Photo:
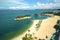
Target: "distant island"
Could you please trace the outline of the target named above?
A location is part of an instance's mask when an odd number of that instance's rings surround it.
[[[58,12],[44,12],[41,14],[47,14],[51,15],[51,14],[55,15],[60,16],[60,12],[56,11]]]
[[[40,16],[38,14],[34,14],[32,15],[26,15],[22,16],[18,16],[13,20],[20,20],[32,18],[32,16],[36,17]]]
[[[31,17],[30,15],[25,15],[23,16],[18,16],[13,20],[20,20],[32,18]]]

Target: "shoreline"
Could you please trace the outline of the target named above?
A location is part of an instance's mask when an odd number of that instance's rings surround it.
[[[57,32],[56,31],[54,27],[55,23],[56,25],[57,19],[58,21],[60,17],[56,16],[54,17],[53,17],[43,20],[41,27],[39,29],[35,35],[38,39],[41,39],[50,40],[53,34],[53,33]],[[47,35],[48,38],[46,38]],[[40,36],[40,34],[41,34],[41,35]]]
[[[51,17],[43,20],[43,19],[41,24],[37,32],[36,29],[35,29],[36,25],[40,20],[33,20],[33,22],[30,28],[26,30],[26,32],[23,33],[24,33],[10,40],[22,40],[22,39],[25,36],[25,34],[33,34],[34,33],[33,37],[37,37],[37,39],[36,40],[38,40],[38,39],[46,39],[46,40],[50,40],[51,37],[52,37],[53,33],[55,33],[57,31],[53,28],[57,21],[60,18],[59,16],[50,17]],[[46,34],[49,37],[46,39]],[[30,32],[27,31],[30,30]],[[35,40],[35,39],[34,39]]]
[[[35,26],[39,22],[39,20],[33,20],[33,22],[30,28],[27,29],[25,32],[23,32],[22,34],[10,40],[22,40],[22,37],[24,37],[26,33],[28,33],[28,30],[31,30],[31,29],[34,30],[35,27],[37,26]],[[33,27],[34,26],[34,27]]]

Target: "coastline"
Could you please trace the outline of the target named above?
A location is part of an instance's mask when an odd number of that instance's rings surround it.
[[[50,40],[51,36],[52,38],[53,33],[57,32],[56,31],[54,27],[55,23],[56,25],[57,19],[58,21],[60,17],[59,16],[56,16],[43,20],[42,24],[39,29],[35,35],[38,39],[41,39]],[[46,38],[47,35],[48,38]]]
[[[33,20],[33,22],[30,28],[26,30],[26,32],[23,33],[23,34],[16,37],[10,40],[22,40],[22,37],[24,37],[26,33],[27,34],[33,34],[34,33],[33,37],[37,37],[38,38],[33,40],[35,40],[42,39],[50,40],[50,39],[54,32],[55,34],[56,30],[54,28],[55,23],[56,25],[57,19],[58,21],[60,17],[58,16],[53,16],[55,17],[50,17],[46,19],[42,20],[42,22],[40,26],[38,31],[36,31],[35,26],[36,28],[36,24],[41,20]],[[46,38],[46,34],[48,37],[47,39]],[[29,33],[28,31],[29,29],[30,31]]]
[[[22,40],[22,37],[26,36],[24,35],[28,33],[28,30],[31,30],[32,28],[33,32],[32,30],[30,34],[31,34],[36,31],[35,30],[36,24],[40,21],[38,20],[33,20],[33,22],[30,28],[27,29],[26,32],[22,33],[22,35],[20,35],[10,40]]]

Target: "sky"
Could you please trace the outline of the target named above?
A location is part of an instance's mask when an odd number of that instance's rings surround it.
[[[0,9],[60,9],[60,0],[0,0]]]

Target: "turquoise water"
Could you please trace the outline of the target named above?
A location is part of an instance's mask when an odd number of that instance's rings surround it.
[[[56,33],[54,33],[51,38],[53,40],[57,40],[55,38],[59,36],[56,36]],[[60,35],[58,39],[59,40],[60,40]],[[58,32],[59,32],[59,30],[55,31]]]
[[[52,40],[55,40],[55,36],[57,35],[53,35],[52,38]]]
[[[0,10],[0,40],[9,40],[14,37],[18,36],[18,35],[23,33],[27,28],[29,28],[32,23],[32,19],[36,19],[34,20],[39,19],[43,19],[49,17],[47,16],[42,16],[35,18],[37,17],[30,19],[29,19],[18,21],[14,21],[14,17],[15,18],[18,16],[29,14],[29,15],[36,14],[34,13],[40,14],[40,13],[48,11],[49,12],[54,11],[52,10]]]

